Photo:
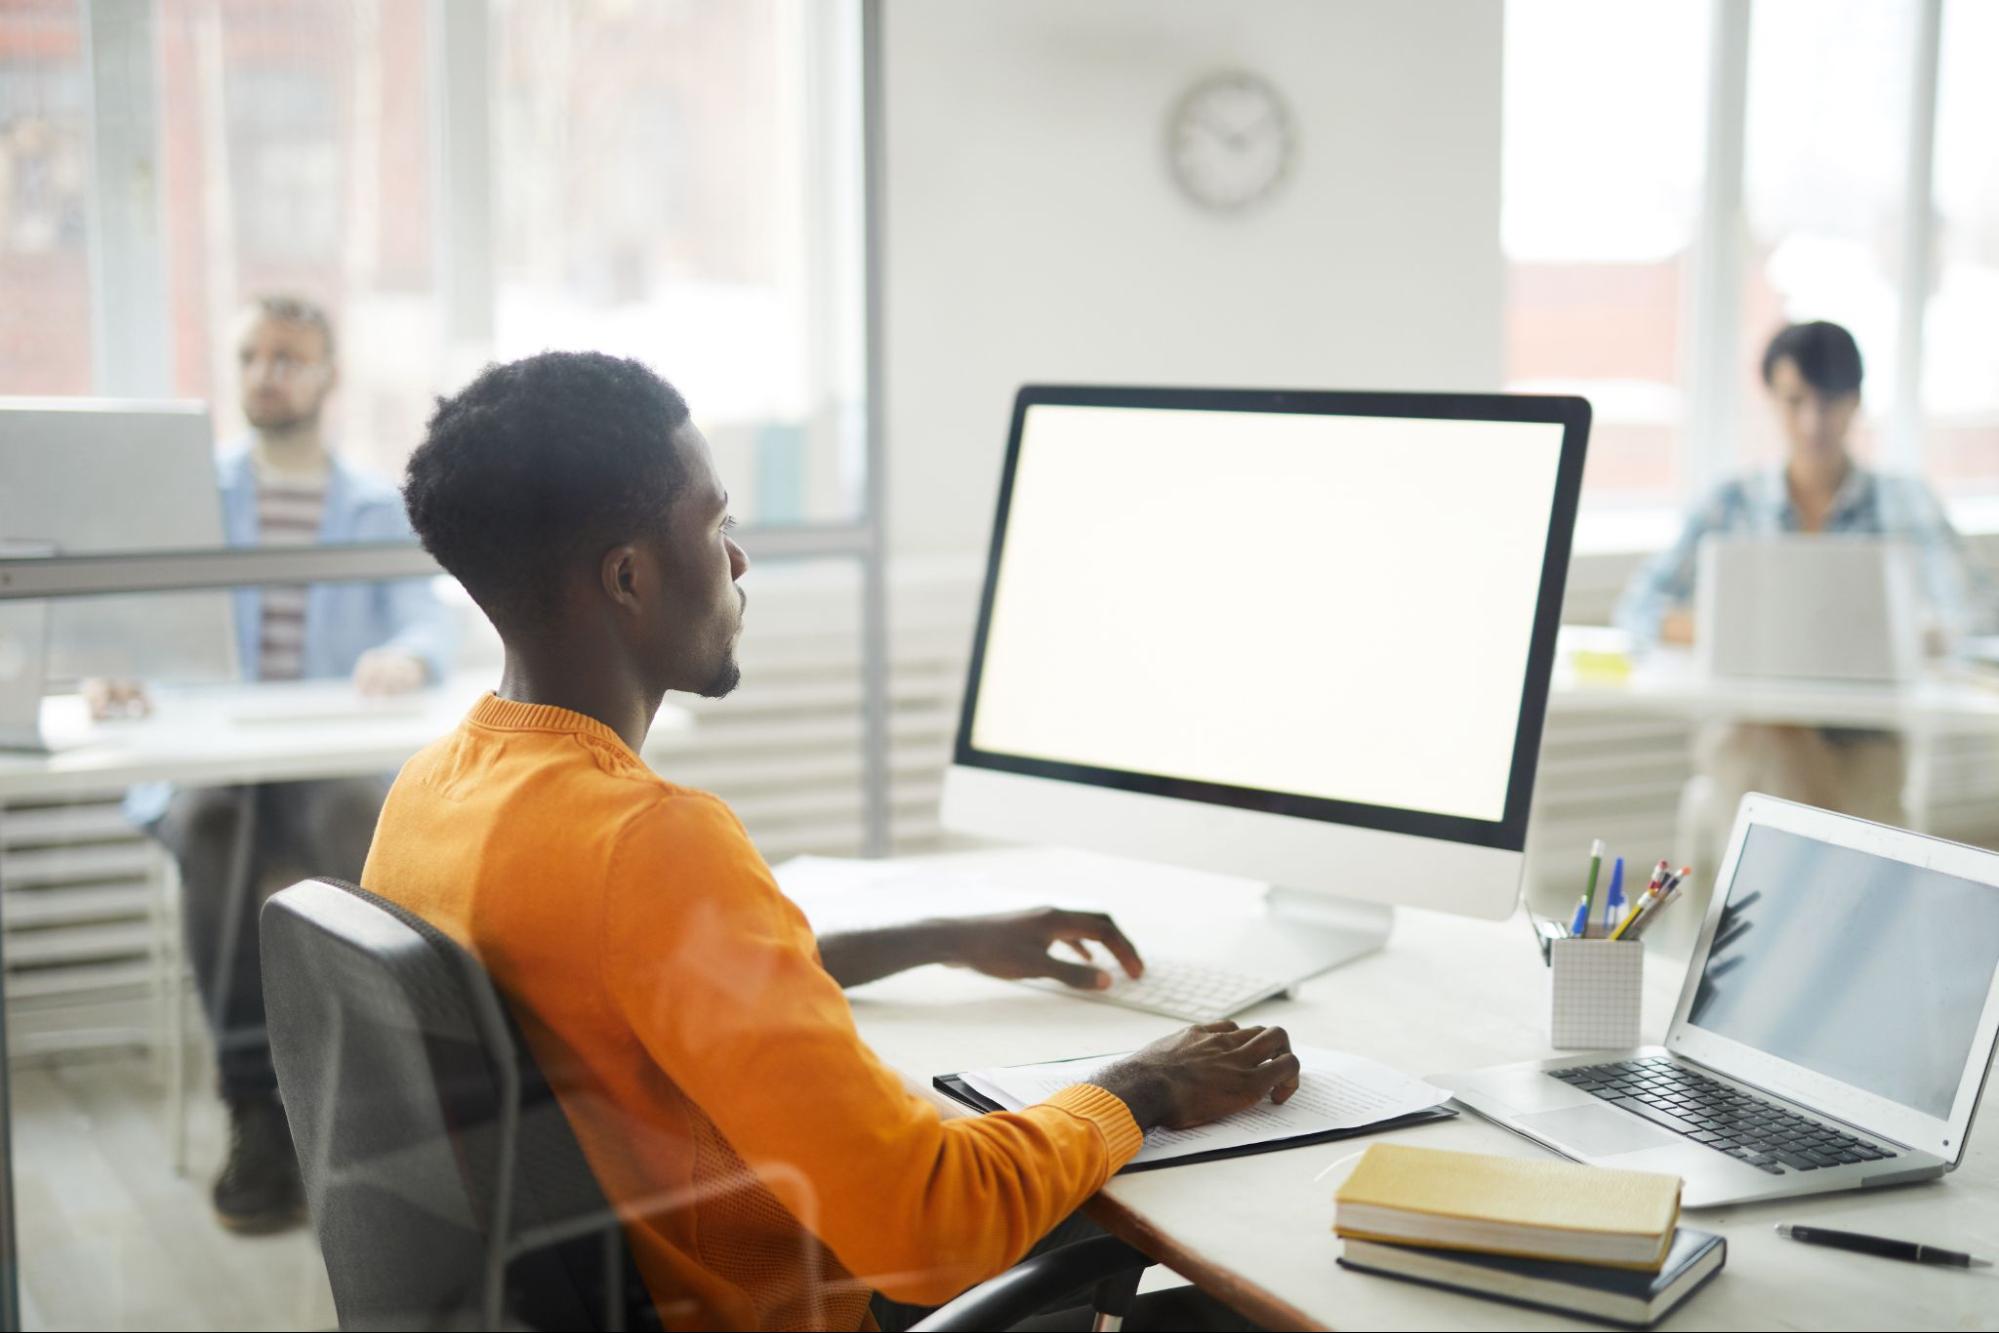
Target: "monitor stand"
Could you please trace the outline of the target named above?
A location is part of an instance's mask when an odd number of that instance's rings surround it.
[[[1236,970],[1285,982],[1287,994],[1312,977],[1382,948],[1393,929],[1394,909],[1388,905],[1338,898],[1322,893],[1273,886],[1265,892],[1263,915],[1216,923],[1215,939],[1200,951],[1214,961]]]
[[[1182,900],[1163,913],[1158,903],[1113,902],[1106,904],[1144,955],[1190,962],[1268,981],[1288,995],[1310,978],[1383,948],[1395,920],[1394,907],[1273,885],[1260,891],[1260,910],[1254,900],[1216,903],[1210,912]]]
[[[1266,912],[1272,926],[1306,938],[1319,965],[1307,977],[1384,948],[1396,919],[1393,906],[1274,886],[1266,892]]]

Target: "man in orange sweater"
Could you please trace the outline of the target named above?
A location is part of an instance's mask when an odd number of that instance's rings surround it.
[[[1049,910],[816,939],[731,812],[718,798],[661,780],[636,755],[665,692],[722,696],[735,686],[746,565],[707,446],[677,392],[640,364],[595,354],[548,353],[488,370],[438,409],[409,466],[404,495],[416,533],[489,615],[507,647],[503,681],[454,731],[407,763],[386,801],[362,883],[430,920],[477,954],[514,1007],[608,1196],[624,1211],[635,1257],[667,1327],[867,1328],[872,1295],[937,1304],[1014,1263],[1137,1151],[1147,1127],[1195,1125],[1297,1089],[1298,1064],[1281,1029],[1215,1024],[1167,1037],[1100,1076],[1019,1113],[944,1120],[861,1043],[841,988],[932,961],[1099,986],[1109,978],[1049,950],[1098,940],[1135,976],[1141,960],[1107,917]]]

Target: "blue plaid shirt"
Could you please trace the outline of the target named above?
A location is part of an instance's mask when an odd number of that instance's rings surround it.
[[[1873,472],[1855,465],[1835,497],[1824,527],[1825,532],[1899,538],[1919,550],[1921,580],[1940,629],[1949,637],[1986,630],[1994,612],[1991,584],[1971,563],[1963,543],[1930,489],[1919,478]],[[1702,540],[1711,535],[1752,536],[1800,532],[1802,526],[1781,465],[1722,484],[1690,516],[1678,541],[1640,567],[1618,602],[1613,622],[1631,633],[1637,647],[1656,644],[1664,617],[1673,609],[1689,604],[1693,596],[1697,553]]]

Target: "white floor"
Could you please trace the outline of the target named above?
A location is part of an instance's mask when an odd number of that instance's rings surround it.
[[[337,1323],[322,1263],[308,1228],[256,1239],[233,1236],[215,1223],[207,1190],[222,1157],[226,1132],[222,1106],[210,1095],[192,1097],[189,1175],[177,1178],[171,1166],[165,1096],[144,1055],[76,1056],[59,1064],[17,1064],[10,1072],[21,1291],[27,1329],[332,1329]]]

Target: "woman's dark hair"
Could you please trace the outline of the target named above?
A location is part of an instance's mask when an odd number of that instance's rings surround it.
[[[1862,359],[1857,343],[1849,331],[1840,325],[1824,320],[1789,325],[1777,333],[1767,345],[1762,361],[1762,379],[1766,386],[1771,384],[1775,367],[1780,360],[1790,360],[1807,383],[1826,398],[1839,398],[1860,392],[1863,375]]]

